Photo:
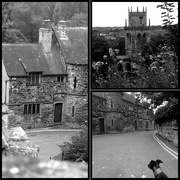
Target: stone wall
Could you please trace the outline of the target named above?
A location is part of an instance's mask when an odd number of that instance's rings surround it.
[[[115,131],[117,130],[121,132],[125,132],[137,130],[141,131],[148,130],[153,130],[154,126],[152,116],[147,109],[125,100],[123,100],[123,93],[111,92],[104,92],[104,96],[102,97],[106,98],[105,102],[107,103],[103,104],[99,104],[98,99],[101,97],[92,96],[92,119],[93,133],[98,133],[99,129],[99,127],[98,118],[103,117],[105,120],[105,130],[106,132],[111,131]],[[97,123],[97,127],[95,129],[94,127]],[[132,109],[128,108],[130,107],[134,109]],[[136,124],[135,126],[135,122],[136,120]]]
[[[69,92],[77,94],[87,94],[88,92],[88,66],[86,65],[73,65],[67,64],[67,68],[68,78],[67,87]],[[76,84],[76,88],[74,88],[74,78],[76,77],[77,82]]]
[[[77,114],[81,112],[81,107],[88,103],[88,99],[87,95],[73,94],[66,94],[66,83],[65,81],[61,83],[57,82],[57,77],[53,76],[42,76],[42,82],[40,86],[28,86],[26,78],[18,78],[15,80],[11,81],[10,86],[10,92],[9,109],[13,110],[14,114],[9,114],[9,125],[13,127],[20,126],[25,129],[29,128],[29,129],[33,128],[44,127],[48,126],[50,124],[54,123],[54,115],[55,103],[63,103],[62,116],[62,123],[67,120],[71,121],[76,120],[76,117],[72,118],[71,115],[72,109],[71,111],[72,105],[76,105],[76,112]],[[24,115],[24,102],[35,102],[40,103],[40,114],[34,115]],[[86,111],[83,111],[84,114],[87,114],[87,108]]]
[[[179,120],[169,120],[171,121],[166,121],[158,126],[158,133],[163,137],[174,144],[177,148],[178,146],[178,123],[177,121]]]

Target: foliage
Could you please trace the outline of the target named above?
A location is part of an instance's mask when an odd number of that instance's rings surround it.
[[[81,13],[78,14],[78,13],[74,15],[71,19],[67,21],[67,26],[74,27],[87,27],[88,25],[88,15],[81,12]]]
[[[69,142],[64,142],[64,144],[58,146],[61,148],[62,152],[62,160],[66,160],[75,162],[79,161],[83,161],[88,162],[88,135],[87,131],[81,131],[79,135],[73,136],[71,139],[71,143]]]
[[[164,121],[172,120],[173,119],[177,119],[178,117],[178,100],[176,98],[172,98],[165,106],[162,106],[158,108],[155,114],[155,120],[158,124],[163,122]]]
[[[23,42],[28,42],[28,41],[22,33],[17,29],[15,29],[15,25],[12,19],[12,13],[13,3],[9,2],[2,2],[2,42],[14,43]]]
[[[160,61],[158,56],[152,56],[154,57],[149,56],[150,59],[151,57],[152,62],[149,67],[145,65],[146,64],[142,61],[139,63],[136,58],[136,57],[132,57],[132,61],[135,63],[131,63],[132,69],[131,71],[118,71],[118,64],[108,66],[108,70],[106,72],[106,76],[104,77],[99,70],[96,69],[93,74],[92,79],[92,84],[93,88],[174,88],[178,87],[178,66],[174,63],[174,59],[177,59],[176,55],[172,52],[169,52],[165,54],[165,53],[160,56],[161,60]],[[137,57],[139,58],[144,58],[142,57]]]
[[[55,6],[54,13],[54,22],[56,25],[58,21],[62,19],[66,20],[70,20],[75,14],[80,14],[81,12],[85,14],[87,14],[88,8],[88,3],[86,2],[57,2]]]
[[[42,12],[41,6],[35,2],[23,2],[19,3],[14,3],[13,10],[13,21],[15,22],[16,26],[16,28],[20,30],[30,42],[38,42],[38,31],[41,26],[42,28],[43,17],[41,16]]]
[[[161,8],[161,9],[165,10],[165,11],[161,13],[161,17],[165,19],[163,19],[163,24],[164,26],[169,25],[171,25],[173,23],[173,19],[176,19],[169,13],[174,12],[173,9],[175,7],[173,3],[174,2],[161,2],[161,5],[158,5],[157,8]]]

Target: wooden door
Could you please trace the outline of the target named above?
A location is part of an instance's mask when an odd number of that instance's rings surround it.
[[[104,119],[102,118],[99,119],[100,128],[100,132],[104,132]]]
[[[60,123],[62,120],[62,105],[64,104],[60,103],[56,103],[58,104],[55,104],[55,108],[54,117],[54,123]]]

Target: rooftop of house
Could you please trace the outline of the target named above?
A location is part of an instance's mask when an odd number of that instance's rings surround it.
[[[136,100],[134,96],[125,92],[123,98],[123,100],[127,101],[131,103],[135,104]]]
[[[59,32],[57,27],[53,26],[55,27],[52,27],[55,34],[62,49],[63,55],[66,63],[71,64],[87,65],[88,63],[88,32],[86,27],[72,28],[66,28],[66,32],[68,39],[60,39],[60,32]]]
[[[52,50],[52,54],[50,55],[45,56],[44,52],[43,51],[42,45],[37,43],[32,43],[11,44],[3,43],[2,46],[2,59],[4,63],[8,76],[26,76],[28,72],[43,72],[44,75],[52,75],[63,74],[67,74],[65,68],[60,60],[59,55],[54,48]]]
[[[92,95],[100,98],[105,99],[103,92],[92,92]]]

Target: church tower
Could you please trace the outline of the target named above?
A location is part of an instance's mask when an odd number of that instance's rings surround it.
[[[137,11],[133,12],[132,13],[132,9],[131,7],[131,11],[128,11],[129,19],[129,27],[136,27],[143,26],[147,26],[147,7],[145,10],[143,6],[143,11],[139,11],[137,6]]]
[[[132,11],[132,7],[131,6],[131,11],[129,7],[128,8],[128,22],[129,20],[128,27],[125,19],[125,54],[128,56],[132,56],[130,55],[140,53],[142,48],[141,47],[146,41],[147,43],[147,39],[149,39],[149,35],[148,31],[150,27],[150,23],[149,22],[149,26],[147,26],[147,6],[145,9],[144,6],[142,11],[139,11],[138,6],[136,11]],[[148,21],[150,22],[150,20]]]

